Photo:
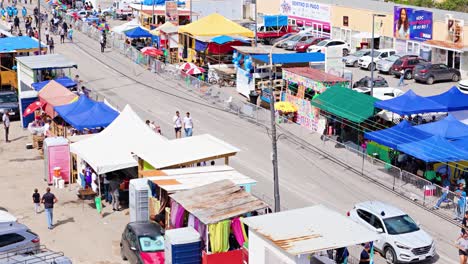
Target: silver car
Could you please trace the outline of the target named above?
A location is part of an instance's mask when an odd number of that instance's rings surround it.
[[[17,222],[15,217],[10,214],[6,211],[0,210],[0,253],[12,250],[16,250],[20,251],[24,249],[24,253],[39,248],[40,244],[40,240],[38,235],[34,233],[26,226]]]
[[[378,61],[376,66],[378,71],[381,73],[389,74],[391,70],[391,68],[396,60],[397,60],[402,56],[395,54],[393,55],[392,55],[387,58]]]
[[[294,37],[287,41],[282,44],[282,48],[284,48],[287,50],[293,50],[297,43],[302,42],[304,42],[311,38],[314,38],[314,35],[310,34],[301,34]]]
[[[343,62],[344,62],[346,66],[358,67],[359,66],[358,63],[359,58],[370,54],[371,50],[369,49],[361,49],[347,56],[343,57]]]

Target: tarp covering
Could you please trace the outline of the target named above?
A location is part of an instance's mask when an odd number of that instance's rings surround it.
[[[311,101],[311,104],[325,111],[342,118],[358,123],[365,121],[368,118],[374,115],[374,103],[379,100],[374,97],[364,94],[342,87],[338,87],[334,86],[326,90]]]
[[[375,107],[393,112],[402,115],[409,115],[422,113],[441,112],[447,112],[447,107],[437,103],[427,98],[415,94],[412,90],[408,90],[405,94],[399,96],[392,99],[381,101],[375,103]]]
[[[277,15],[273,16],[264,16],[264,23],[265,27],[272,27],[283,26],[287,26],[288,24],[288,17],[284,15]]]
[[[235,38],[229,36],[223,35],[219,36],[218,36],[211,39],[211,42],[213,42],[217,44],[223,44],[236,40]]]
[[[364,138],[371,140],[380,144],[391,148],[396,149],[398,144],[403,144],[412,142],[428,138],[432,136],[431,134],[422,131],[417,129],[411,125],[408,121],[404,120],[397,125],[390,128],[372,132],[364,132]]]
[[[190,34],[193,36],[213,36],[226,35],[230,36],[235,35],[239,35],[247,37],[254,37],[254,34],[251,30],[247,29],[217,13],[209,15],[187,25],[179,27],[179,33],[185,33]]]
[[[113,109],[102,102],[95,102],[90,109],[89,107],[86,111],[80,112],[70,112],[65,115],[60,116],[69,124],[75,128],[79,130],[90,129],[97,128],[106,127],[114,121],[119,114],[118,112]]]
[[[126,31],[139,27],[140,25],[137,19],[135,19],[128,22],[118,26],[112,28],[111,30],[114,32],[121,34],[125,32]]]
[[[16,57],[16,60],[30,69],[36,70],[39,69],[56,69],[77,67],[77,64],[60,54],[47,54],[49,55],[34,56],[30,56]]]
[[[415,126],[415,129],[417,129],[433,135],[437,135],[447,139],[459,139],[468,136],[468,126],[457,119],[453,116],[449,114],[448,116],[443,119],[436,122],[433,122],[421,125]]]
[[[426,162],[444,162],[457,161],[468,160],[468,152],[456,147],[452,143],[445,139],[439,136],[434,136],[429,138],[422,140],[410,143],[402,144],[398,145],[397,149],[407,154],[422,160]]]
[[[57,82],[67,88],[71,88],[76,86],[77,85],[73,80],[68,77],[61,77],[53,80]],[[32,83],[32,85],[31,85],[34,90],[39,91],[51,81],[41,81],[43,82]]]
[[[4,53],[20,51],[24,50],[37,49],[39,45],[38,41],[27,36],[20,36],[18,37],[12,37],[0,38],[0,53]],[[43,44],[42,47],[44,47]]]
[[[144,5],[164,5],[166,1],[173,1],[171,0],[143,0],[142,3]],[[183,5],[185,5],[185,1],[176,1],[178,6]]]
[[[68,114],[75,113],[79,113],[88,111],[90,108],[94,106],[97,102],[88,98],[87,96],[83,95],[81,95],[76,101],[69,104],[54,107],[54,108],[58,115],[63,116],[70,115]]]
[[[125,35],[130,38],[147,38],[152,37],[152,34],[151,34],[146,30],[139,26],[131,30],[125,31]]]
[[[70,145],[70,151],[76,154],[84,160],[99,174],[105,173],[113,171],[137,166],[137,160],[132,156],[133,147],[137,145],[156,144],[155,142],[163,142],[168,140],[150,129],[138,116],[128,104],[118,117],[106,128],[100,133]]]
[[[448,111],[453,111],[468,110],[468,94],[465,94],[460,91],[456,86],[453,86],[452,88],[445,92],[438,95],[426,97],[446,107]]]
[[[166,34],[177,33],[178,31],[178,27],[173,24],[174,23],[169,22],[165,22],[164,24],[150,31],[151,34],[155,35],[159,35],[159,33],[160,31],[166,33]]]
[[[46,103],[44,110],[50,117],[54,118],[57,114],[54,109],[55,106],[58,106],[68,104],[74,101],[78,97],[66,88],[55,81],[51,80],[42,90],[38,92],[38,96],[41,102]],[[37,57],[42,57],[41,55]]]
[[[319,62],[324,62],[325,60],[325,56],[323,53],[315,52],[313,53],[291,53],[277,54],[273,54],[273,64],[287,64],[298,63]],[[270,63],[270,56],[266,54],[261,54],[257,55],[252,55],[252,59],[258,60],[265,63]]]

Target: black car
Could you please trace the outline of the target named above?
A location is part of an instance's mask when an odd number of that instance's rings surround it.
[[[428,84],[432,84],[436,81],[451,81],[456,82],[460,80],[461,73],[456,69],[450,68],[445,64],[433,64],[429,62],[423,63],[418,63],[414,69],[413,75],[416,82],[424,82]]]
[[[164,232],[159,224],[150,222],[133,222],[128,224],[127,224],[121,238],[120,246],[121,256],[123,260],[127,260],[132,264],[155,264],[164,263]]]
[[[371,79],[369,76],[365,76],[367,77],[364,77],[358,81],[354,83],[353,88],[362,87],[371,88]],[[374,78],[374,86],[372,87],[389,87],[388,83],[383,77],[379,76],[378,76]]]
[[[20,116],[19,109],[18,96],[16,92],[14,91],[0,91],[0,116],[1,114],[2,116],[5,111],[10,110],[9,116],[10,115],[10,120],[19,120]]]

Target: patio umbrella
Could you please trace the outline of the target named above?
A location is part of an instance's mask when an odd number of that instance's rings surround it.
[[[43,107],[46,104],[39,101],[35,101],[28,106],[23,113],[23,117],[25,117],[29,115],[35,111]]]
[[[163,56],[164,54],[164,52],[163,51],[158,49],[154,47],[145,47],[141,49],[141,51],[144,55],[153,56],[153,57],[158,56]]]
[[[182,70],[186,71],[191,69],[192,68],[198,67],[195,64],[186,62],[187,63],[183,63],[177,67],[181,70]]]
[[[106,23],[99,23],[97,27],[99,29],[97,30],[103,31],[107,31],[105,32],[109,31],[109,25]]]
[[[206,71],[203,68],[195,66],[195,67],[192,68],[186,71],[186,74],[191,75],[200,74]]]

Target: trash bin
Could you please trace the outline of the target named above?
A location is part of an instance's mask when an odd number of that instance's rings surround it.
[[[251,91],[249,94],[249,99],[250,103],[256,105],[257,103],[257,99],[258,101],[259,94],[254,90],[255,91]]]

